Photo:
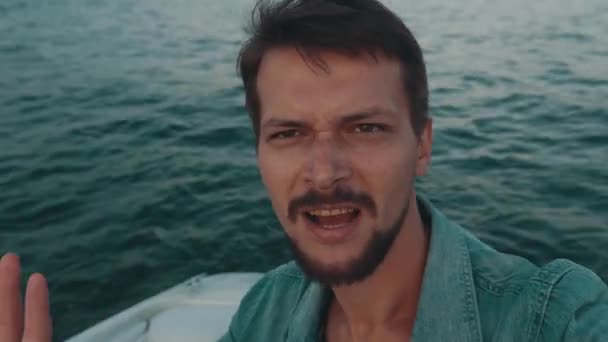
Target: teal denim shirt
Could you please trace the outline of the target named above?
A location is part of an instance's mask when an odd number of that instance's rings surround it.
[[[458,225],[451,222],[428,201],[419,196],[418,201],[431,218],[431,238],[412,341],[515,341],[548,341],[608,342],[608,287],[590,270],[565,259],[559,259],[540,267],[520,257],[501,253],[482,242]],[[327,309],[332,295],[330,288],[308,279],[295,263],[291,262],[267,273],[244,297],[227,333],[221,338],[220,342],[323,342],[322,333]]]

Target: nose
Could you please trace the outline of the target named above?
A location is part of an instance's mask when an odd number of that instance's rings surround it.
[[[329,132],[324,132],[318,134],[311,146],[304,175],[305,181],[318,190],[328,190],[333,188],[350,177],[352,172],[348,162],[347,151],[341,148],[335,138],[332,137]]]

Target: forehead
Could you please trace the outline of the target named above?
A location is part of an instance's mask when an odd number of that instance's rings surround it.
[[[322,52],[318,55],[323,63],[323,67],[316,65],[313,61],[306,59],[294,48],[275,48],[268,51],[262,60],[258,74],[257,87],[260,103],[261,120],[270,113],[274,116],[296,116],[317,114],[326,117],[340,113],[355,112],[361,108],[382,107],[395,112],[402,113],[408,109],[407,98],[404,90],[401,65],[397,59],[378,54],[374,57],[368,54],[361,54],[357,56],[347,56],[332,52]]]

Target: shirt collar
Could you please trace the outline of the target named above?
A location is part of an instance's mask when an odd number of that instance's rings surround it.
[[[412,341],[482,341],[481,328],[470,260],[465,231],[451,222],[424,197],[417,195],[419,209],[431,215],[431,228],[429,250],[423,278],[421,296],[419,300]],[[320,327],[324,326],[328,305],[332,295],[331,288],[311,281],[295,309],[287,333],[287,342],[301,341],[310,342],[323,341],[320,337]]]
[[[482,341],[482,336],[477,301],[469,250],[467,245],[466,232],[459,226],[451,222],[424,197],[418,196],[418,202],[422,210],[430,212],[432,223],[430,244],[423,278],[422,291],[418,306],[412,341]]]

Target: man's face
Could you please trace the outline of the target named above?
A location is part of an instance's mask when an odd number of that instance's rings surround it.
[[[298,262],[309,275],[323,282],[336,285],[358,281],[369,275],[381,261],[402,228],[413,190],[414,177],[425,173],[430,151],[430,121],[422,135],[425,143],[419,144],[410,123],[409,105],[402,83],[402,71],[398,61],[379,54],[376,60],[366,55],[348,57],[332,53],[323,53],[322,57],[328,68],[328,73],[307,62],[293,48],[277,48],[269,51],[263,58],[258,75],[257,85],[261,106],[258,162],[263,181],[268,190],[274,210],[294,249]]]

